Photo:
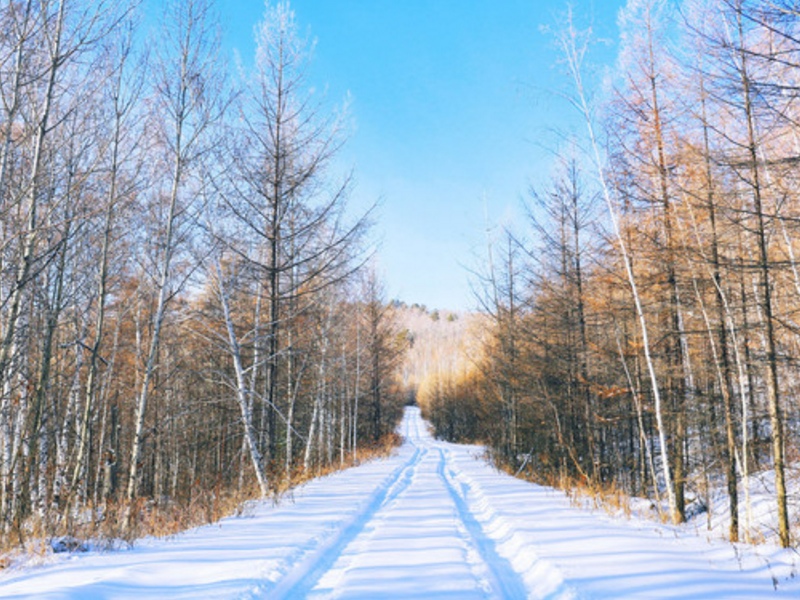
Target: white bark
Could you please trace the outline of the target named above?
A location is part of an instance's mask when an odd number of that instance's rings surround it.
[[[243,365],[239,341],[235,331],[230,309],[228,297],[224,282],[224,275],[219,257],[215,266],[217,278],[218,295],[223,312],[228,340],[228,353],[233,364],[236,380],[236,395],[240,410],[240,415],[252,465],[263,497],[269,496],[269,484],[263,466],[263,458],[258,447],[258,441],[252,422],[252,403],[250,399],[251,393],[247,385],[247,377]]]
[[[612,194],[606,179],[597,138],[595,134],[593,120],[583,83],[582,70],[582,59],[585,48],[580,46],[580,41],[571,20],[567,30],[561,32],[560,42],[564,56],[568,63],[576,89],[576,98],[571,101],[584,118],[593,153],[593,159],[619,251],[624,264],[626,276],[630,287],[640,328],[645,361],[652,391],[659,439],[659,450],[662,474],[664,478],[669,507],[673,522],[678,523],[680,519],[668,457],[669,456],[660,390],[650,349],[651,345],[648,333],[648,326],[640,298],[628,250],[620,230],[618,217]]]

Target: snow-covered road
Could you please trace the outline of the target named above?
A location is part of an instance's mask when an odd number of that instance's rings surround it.
[[[171,598],[324,599],[328,598],[466,600],[478,598],[532,599],[657,598],[729,599],[800,598],[800,577],[792,577],[794,553],[766,547],[752,548],[704,541],[691,532],[645,521],[612,519],[603,513],[573,508],[561,493],[502,475],[476,457],[480,449],[435,441],[428,433],[417,408],[409,408],[401,425],[406,442],[392,458],[363,465],[310,483],[295,492],[294,501],[275,506],[259,503],[247,517],[232,518],[187,532],[171,540],[144,540],[126,552],[79,554],[47,565],[22,569],[0,575],[0,598]]]

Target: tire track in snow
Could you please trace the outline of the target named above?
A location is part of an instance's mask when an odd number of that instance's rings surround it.
[[[469,537],[469,541],[478,552],[481,559],[486,566],[489,583],[494,593],[498,598],[509,599],[523,599],[529,596],[524,582],[520,574],[515,571],[509,561],[504,558],[498,553],[496,541],[485,532],[481,524],[470,509],[465,498],[460,495],[452,479],[452,475],[448,466],[449,457],[441,447],[437,447],[440,457],[438,472],[454,504],[458,517],[462,523]]]
[[[268,590],[267,597],[271,600],[301,600],[313,589],[321,578],[337,561],[346,547],[361,533],[380,509],[401,494],[412,482],[415,470],[429,450],[416,444],[408,437],[407,441],[414,446],[415,450],[411,458],[394,472],[386,481],[373,492],[370,500],[363,509],[354,515],[338,528],[336,532],[324,540],[311,551],[283,577],[276,582],[274,587]]]
[[[513,557],[508,557],[507,548],[504,556],[501,546],[517,536],[512,524],[500,516],[489,503],[481,488],[459,469],[447,445],[436,442],[421,430],[421,420],[417,413],[414,418],[407,418],[403,429],[406,443],[414,447],[413,455],[392,473],[372,494],[365,506],[307,553],[270,589],[262,588],[262,595],[273,600],[300,600],[306,598],[325,576],[343,556],[346,550],[376,519],[377,513],[392,503],[412,485],[419,466],[427,456],[426,464],[436,459],[435,474],[441,481],[459,524],[460,536],[474,554],[469,562],[479,569],[475,573],[489,588],[485,590],[492,598],[513,600],[528,599],[564,600],[577,597],[572,590],[562,587],[542,593],[547,586],[534,585],[515,569]],[[553,565],[546,565],[546,575],[560,577],[560,573],[552,572]],[[527,556],[529,548],[517,548]],[[545,566],[538,560],[540,568]]]
[[[534,541],[521,534],[508,517],[495,509],[481,485],[474,480],[455,464],[450,449],[439,447],[439,451],[448,458],[448,475],[455,491],[458,482],[465,503],[473,506],[472,512],[482,531],[491,532],[486,536],[493,540],[495,548],[499,556],[511,556],[504,560],[515,573],[524,572],[525,576],[518,575],[524,589],[528,589],[528,595],[519,597],[536,598],[542,600],[581,600],[586,598],[565,581],[564,575],[559,567],[539,556]],[[512,599],[518,596],[507,596]],[[474,499],[469,502],[470,495]]]

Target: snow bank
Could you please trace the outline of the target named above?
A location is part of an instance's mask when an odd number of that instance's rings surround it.
[[[644,599],[756,600],[800,597],[795,553],[768,545],[752,547],[705,540],[690,526],[676,528],[637,518],[627,520],[572,506],[565,494],[499,473],[477,456],[479,449],[436,441],[427,432],[417,409],[408,409],[402,428],[407,441],[395,456],[356,467],[309,483],[296,491],[293,502],[277,506],[259,502],[247,516],[231,518],[187,532],[171,540],[145,540],[132,549],[106,553],[90,552],[54,556],[54,564],[10,570],[0,575],[0,598],[74,599],[127,598],[268,598],[276,600],[343,598],[369,600],[462,600],[500,598],[515,600]]]

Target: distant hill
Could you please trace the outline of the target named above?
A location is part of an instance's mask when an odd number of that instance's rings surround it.
[[[468,369],[478,335],[480,316],[473,313],[442,310],[434,310],[418,304],[409,305],[397,301],[393,303],[396,311],[398,325],[405,333],[409,342],[409,347],[401,373],[402,381],[405,388],[415,390],[424,385],[425,381],[433,377],[458,373]]]

